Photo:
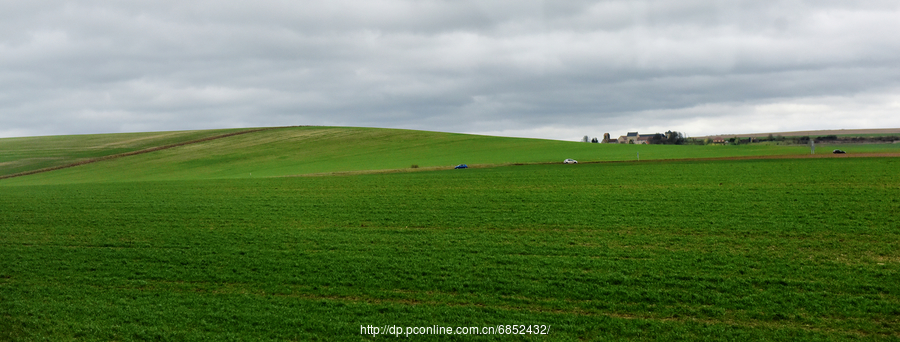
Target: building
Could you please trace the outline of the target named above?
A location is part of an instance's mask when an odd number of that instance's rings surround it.
[[[618,141],[616,140],[612,140],[609,133],[604,133],[602,143],[618,143]]]
[[[618,138],[618,143],[622,144],[633,143],[637,143],[637,141],[640,136],[637,132],[628,132],[627,134]]]
[[[621,136],[615,141],[610,141],[611,143],[630,144],[665,144],[672,141],[674,137],[677,138],[679,133],[670,130],[665,133],[658,133],[641,135],[637,132],[629,132],[625,135]]]

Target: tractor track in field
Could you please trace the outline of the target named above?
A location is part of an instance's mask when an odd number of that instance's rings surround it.
[[[900,157],[900,152],[888,153],[875,153],[834,154],[800,155],[768,155],[746,156],[692,158],[655,159],[641,160],[612,160],[590,161],[580,162],[584,164],[635,163],[671,162],[680,161],[706,161],[729,160],[750,160],[783,159],[850,158],[887,157]],[[447,169],[450,166],[427,166],[413,169],[409,168],[342,171],[322,172],[302,174],[296,174],[276,176],[274,177],[311,177],[334,176],[342,176],[368,174],[379,174],[434,171]],[[514,163],[488,164],[469,164],[469,168],[484,168],[510,166],[535,165],[548,165],[561,164],[558,162],[518,162]]]
[[[242,131],[229,133],[192,140],[171,144],[147,148],[135,151],[109,155],[68,164],[21,172],[7,175],[0,176],[0,179],[4,179],[29,175],[68,168],[109,160],[148,153],[177,147],[199,143],[239,135],[264,131],[285,128],[283,127],[267,127],[265,128],[251,129]]]

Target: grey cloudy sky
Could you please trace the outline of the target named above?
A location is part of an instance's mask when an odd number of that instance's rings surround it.
[[[587,1],[491,0],[167,1],[4,1],[0,2],[0,137],[294,125],[332,125],[401,128],[569,140],[610,132],[614,137],[629,131],[650,132],[676,130],[692,135],[824,129],[900,127],[900,3],[896,1]]]

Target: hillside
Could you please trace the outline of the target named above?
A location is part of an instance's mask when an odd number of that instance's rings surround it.
[[[808,148],[801,146],[684,146],[595,144],[535,139],[498,137],[395,129],[338,127],[282,127],[219,137],[247,130],[224,130],[0,139],[0,149],[3,153],[0,176],[97,158],[101,161],[84,165],[0,180],[0,185],[9,185],[174,180],[223,179],[398,170],[445,168],[464,163],[473,166],[501,165],[516,163],[554,163],[570,157],[585,162],[785,155],[807,155]]]
[[[282,127],[218,139],[201,141],[149,153],[137,154],[54,171],[2,180],[0,184],[45,184],[124,181],[240,178],[282,176],[354,171],[409,169],[414,165],[421,167],[447,167],[462,163],[474,164],[500,164],[518,162],[544,162],[561,160],[567,157],[588,158],[592,145],[546,140],[480,136],[472,135],[391,129],[332,127]],[[59,164],[94,158],[184,141],[189,138],[215,136],[223,131],[196,131],[191,136],[175,131],[168,137],[179,136],[186,138],[177,141],[160,139],[162,134],[131,135],[127,134],[113,134],[93,136],[41,137],[36,138],[0,139],[0,150],[16,151],[6,159],[2,174],[27,171],[23,165],[31,165],[33,169],[49,165],[27,162],[45,157],[52,158]],[[128,144],[140,140],[143,144]],[[24,146],[35,146],[30,151]]]
[[[100,134],[6,138],[0,139],[0,177],[68,166],[104,159],[119,155],[123,155],[216,138],[253,130],[255,129],[216,129],[208,130],[153,132],[110,134]]]

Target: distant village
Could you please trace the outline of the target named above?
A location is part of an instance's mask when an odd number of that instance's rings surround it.
[[[604,133],[602,140],[595,137],[589,140],[588,136],[584,136],[582,140],[584,142],[599,143],[622,144],[682,144],[684,141],[684,137],[682,133],[673,131],[668,131],[664,133],[642,134],[635,132],[629,132],[625,135],[620,136],[616,139],[611,138],[610,133]]]
[[[893,130],[872,130],[872,133],[851,131],[855,135],[845,134],[841,135],[831,134],[816,135],[812,134],[801,134],[785,136],[778,134],[768,133],[746,134],[742,137],[725,135],[686,138],[683,133],[675,131],[668,131],[664,133],[641,134],[637,132],[630,132],[615,139],[611,137],[609,133],[604,133],[603,139],[584,137],[581,142],[619,144],[631,144],[716,145],[738,145],[750,143],[756,143],[806,145],[813,143],[900,143],[900,136],[892,131]],[[786,133],[818,133],[815,131],[785,132]],[[835,130],[827,130],[820,133],[831,133]],[[842,129],[839,133],[845,133]]]

